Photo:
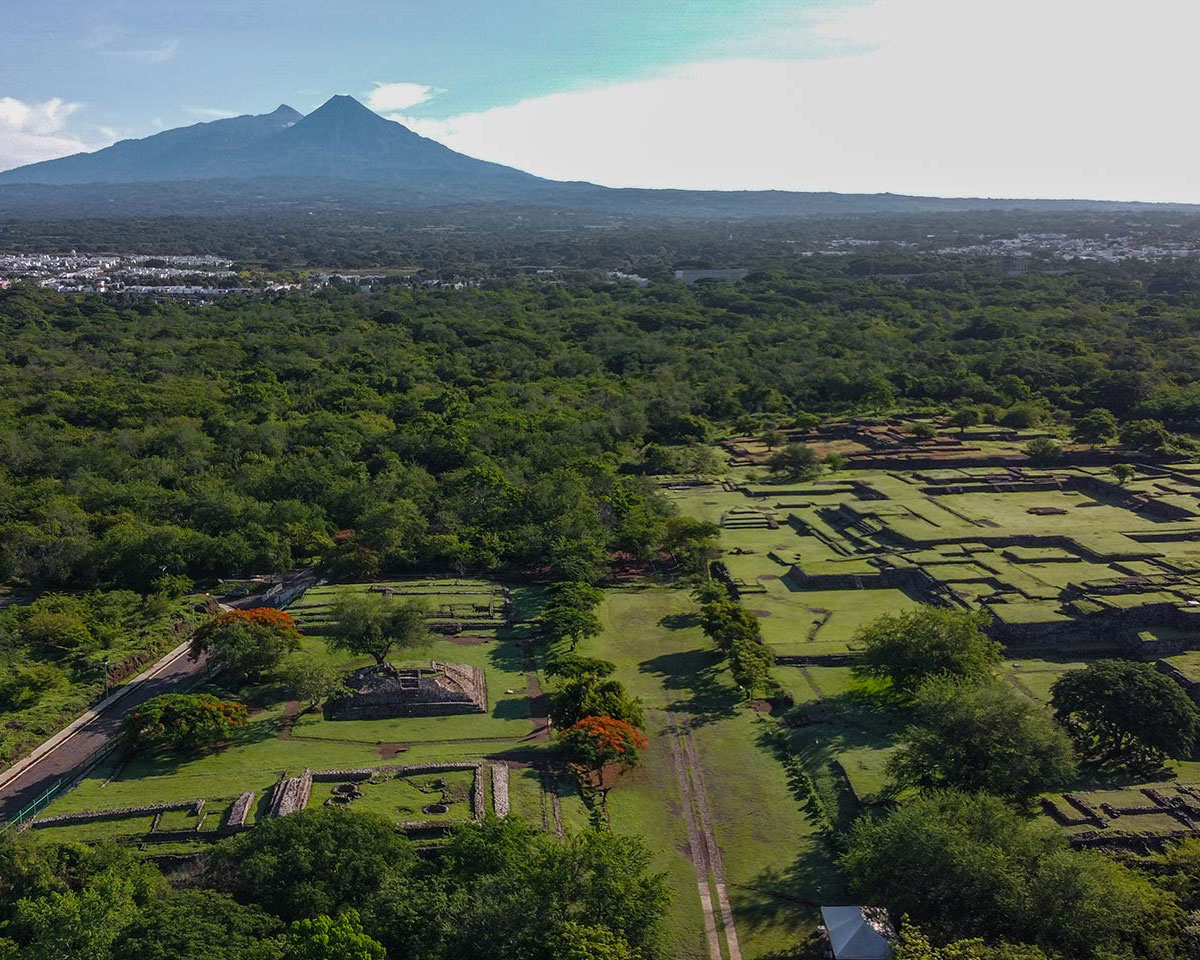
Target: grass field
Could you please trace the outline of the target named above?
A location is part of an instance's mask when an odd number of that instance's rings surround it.
[[[400,822],[420,821],[429,819],[466,821],[472,819],[471,798],[474,775],[473,771],[451,771],[432,774],[401,776],[387,776],[378,782],[374,779],[356,784],[363,795],[352,801],[348,807],[357,812],[374,812]],[[313,785],[309,803],[310,808],[323,805],[332,795],[338,783],[320,782]],[[444,804],[448,809],[441,813],[426,813],[423,808],[436,803]]]
[[[770,721],[740,702],[734,686],[698,626],[694,605],[683,591],[660,588],[629,588],[608,591],[601,609],[604,633],[581,648],[587,654],[608,658],[617,664],[617,677],[646,705],[651,742],[641,769],[627,776],[608,799],[613,828],[644,835],[655,851],[656,865],[666,872],[676,893],[671,916],[671,957],[705,957],[695,873],[688,858],[680,789],[669,748],[669,715],[689,718],[712,809],[715,836],[723,855],[736,925],[746,957],[766,957],[792,949],[816,924],[816,911],[797,902],[818,902],[837,890],[837,874],[829,867],[823,845],[788,785],[783,767],[764,740]]]
[[[1102,471],[1061,465],[997,478],[994,466],[902,471],[842,471],[807,482],[773,484],[750,480],[750,470],[732,469],[722,483],[666,490],[683,511],[719,523],[723,560],[746,605],[760,614],[764,638],[780,656],[818,657],[850,654],[856,629],[879,614],[901,610],[934,597],[965,606],[992,610],[1000,627],[1014,637],[1069,626],[1090,613],[1147,608],[1145,627],[1170,628],[1179,617],[1168,608],[1189,609],[1200,599],[1200,547],[1200,487],[1189,473],[1169,477],[1140,475],[1122,488]],[[1162,502],[1161,510],[1150,509],[1134,496]],[[1135,578],[1150,578],[1149,588]]]
[[[506,600],[504,588],[492,581],[469,578],[411,578],[405,580],[370,583],[320,585],[309,590],[290,609],[301,629],[314,633],[324,632],[331,624],[334,607],[340,597],[358,595],[381,595],[419,602],[424,608],[431,623],[436,624],[458,621],[493,629],[503,626],[506,620]]]
[[[723,854],[730,898],[746,958],[767,957],[787,951],[812,929],[817,915],[796,900],[815,903],[834,894],[838,882],[822,843],[789,787],[783,767],[764,736],[773,722],[739,701],[735,688],[697,625],[694,605],[684,590],[649,587],[607,590],[600,612],[605,630],[580,651],[616,661],[619,678],[646,704],[650,742],[642,767],[627,774],[608,796],[607,807],[613,830],[645,836],[675,895],[669,921],[670,956],[700,960],[706,956],[696,879],[681,811],[681,788],[672,757],[669,729],[672,717],[688,720],[711,807],[714,836]],[[245,789],[256,792],[255,816],[263,817],[274,783],[304,770],[465,759],[530,761],[546,754],[549,744],[533,741],[522,663],[521,631],[511,631],[485,643],[465,646],[440,638],[423,655],[480,665],[488,673],[489,714],[334,723],[310,712],[285,725],[286,693],[270,686],[255,690],[252,720],[228,745],[199,757],[143,757],[99,767],[46,811],[47,815],[152,802],[206,799],[206,827],[215,828],[232,800]],[[585,829],[590,813],[569,778],[553,778],[522,763],[510,772],[512,811],[552,831]],[[442,774],[365,783],[354,809],[374,809],[399,821],[427,819],[420,809],[443,795],[428,786]],[[149,830],[150,818],[44,830],[46,835],[137,841]],[[469,772],[446,775],[451,811],[437,820],[469,818]],[[332,793],[332,784],[314,784],[310,805],[320,805]],[[304,655],[328,656],[320,639],[306,638]],[[172,828],[194,828],[195,818],[182,813],[169,815]],[[356,661],[334,656],[343,667]]]
[[[77,788],[57,799],[44,815],[202,798],[225,807],[244,790],[253,790],[260,808],[281,776],[297,776],[307,768],[313,770],[514,756],[520,760],[546,747],[529,739],[533,728],[522,663],[523,629],[496,631],[484,641],[464,645],[453,638],[437,637],[411,663],[428,663],[429,658],[481,666],[486,675],[489,697],[487,714],[400,718],[375,721],[328,721],[318,712],[306,712],[284,723],[288,709],[287,690],[272,684],[236,692],[213,687],[220,696],[241,695],[252,705],[250,723],[220,748],[196,757],[138,756],[126,762],[111,760],[90,771]],[[369,661],[329,652],[321,638],[304,637],[300,656],[322,659],[348,669]],[[398,801],[381,801],[381,806],[406,806]],[[401,816],[397,820],[422,818]]]

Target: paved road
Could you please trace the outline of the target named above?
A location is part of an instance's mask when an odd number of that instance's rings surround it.
[[[173,658],[154,676],[143,682],[45,754],[10,781],[0,786],[0,823],[7,821],[43,795],[45,791],[61,779],[77,771],[81,764],[117,735],[123,715],[127,710],[161,694],[187,689],[206,666],[206,656],[195,662],[185,652]],[[278,587],[270,591],[277,604],[281,599],[289,602],[317,581],[317,571],[307,569],[284,576]],[[227,609],[262,605],[263,597],[249,596],[222,606]]]
[[[117,735],[123,715],[129,709],[161,694],[175,692],[190,685],[205,666],[205,658],[193,662],[185,651],[168,662],[162,670],[133,689],[32,764],[11,781],[0,787],[0,822],[4,822],[18,813],[60,779],[76,771],[81,763]]]

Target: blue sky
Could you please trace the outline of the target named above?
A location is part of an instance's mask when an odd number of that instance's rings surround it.
[[[267,112],[283,101],[306,113],[335,92],[353,94],[383,113],[465,152],[558,178],[626,185],[904,192],[945,195],[1079,196],[1200,202],[1200,177],[1194,171],[1200,136],[1190,123],[1194,37],[1200,34],[1200,5],[1190,0],[766,0],[207,0],[89,0],[6,0],[0,46],[0,168],[105,145],[117,139],[237,113]]]
[[[262,112],[286,101],[305,113],[335,92],[361,96],[379,82],[416,81],[444,91],[419,113],[441,117],[513,103],[543,94],[643,76],[665,65],[742,55],[759,57],[803,55],[811,45],[785,31],[830,4],[779,0],[431,0],[425,2],[369,0],[233,0],[81,3],[77,0],[7,0],[2,93],[24,101],[40,101],[50,95],[87,103],[87,114],[77,122],[82,131],[89,125],[141,134],[151,131],[156,118],[172,126],[196,120],[195,111]]]

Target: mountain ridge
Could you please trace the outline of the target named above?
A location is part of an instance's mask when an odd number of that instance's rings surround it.
[[[22,216],[112,213],[153,213],[169,199],[172,213],[206,215],[214,203],[235,202],[257,209],[323,204],[341,208],[414,209],[440,205],[495,204],[595,210],[623,215],[718,216],[800,216],[826,213],[928,212],[988,208],[1198,209],[1188,204],[1147,204],[1106,201],[912,197],[898,194],[849,194],[779,191],[705,191],[674,189],[611,188],[580,181],[556,181],[463,154],[377,114],[349,95],[336,95],[305,116],[284,103],[268,114],[238,116],[179,127],[140,139],[124,140],[102,149],[0,171],[0,214]]]

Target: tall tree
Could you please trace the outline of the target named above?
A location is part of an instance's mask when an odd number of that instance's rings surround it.
[[[791,443],[775,452],[766,462],[770,473],[780,474],[789,481],[804,482],[816,479],[822,471],[823,465],[815,452],[810,446],[800,443]]]
[[[356,593],[343,595],[334,604],[332,629],[326,644],[333,650],[342,650],[358,655],[370,655],[381,667],[393,649],[411,650],[427,642],[430,636],[423,605],[414,599],[399,600],[381,595]]]
[[[916,723],[903,733],[898,751],[888,765],[898,783],[922,787],[953,787],[967,791],[985,791],[1025,804],[1043,790],[1062,784],[1074,774],[1076,767],[1071,741],[1047,711],[1000,682],[975,686],[934,676],[921,685],[916,694]]]
[[[1112,956],[1175,960],[1181,913],[1172,896],[1155,888],[1148,879],[1097,853],[1071,851],[1065,837],[1055,829],[1030,822],[1002,800],[985,794],[934,791],[903,804],[880,819],[862,817],[852,828],[841,863],[856,895],[866,902],[885,903],[897,916],[907,915],[940,940],[980,937],[1031,943],[1047,951],[1077,960],[1106,960]]]
[[[1178,684],[1148,663],[1117,660],[1101,660],[1062,675],[1052,686],[1052,704],[1057,716],[1070,730],[1081,750],[1090,756],[1123,762],[1144,769],[1154,769],[1169,757],[1183,757],[1190,753],[1200,732],[1200,711]]]
[[[926,605],[897,614],[886,614],[867,624],[856,633],[853,642],[863,650],[861,661],[855,668],[860,675],[889,678],[898,691],[910,694],[928,677],[942,675],[980,682],[990,679],[1001,658],[1001,646],[983,632],[987,621],[986,614]]]
[[[285,656],[298,650],[300,645],[300,634],[290,613],[270,608],[224,611],[197,629],[192,637],[191,654],[194,658],[208,652],[211,667],[237,681],[258,678],[277,667]]]
[[[1072,428],[1072,435],[1079,442],[1088,444],[1092,446],[1109,443],[1116,439],[1118,430],[1117,422],[1110,411],[1103,408],[1093,408],[1086,414],[1076,420]]]

